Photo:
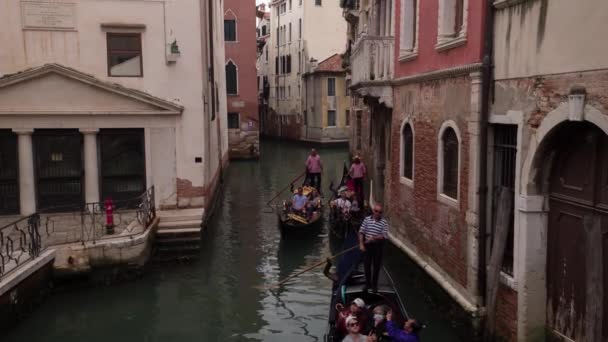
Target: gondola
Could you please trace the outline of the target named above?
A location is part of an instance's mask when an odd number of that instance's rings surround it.
[[[324,204],[322,199],[319,204],[319,208],[312,213],[312,217],[308,218],[291,212],[290,206],[288,201],[284,201],[283,204],[279,205],[276,210],[278,218],[280,231],[282,236],[290,234],[297,234],[318,231],[322,225]],[[310,186],[305,185],[303,194],[307,196],[315,188]],[[295,193],[292,189],[291,194]]]
[[[361,254],[358,250],[354,250],[344,255],[337,267],[336,278],[333,284],[332,295],[330,303],[327,329],[324,338],[324,342],[340,342],[344,337],[336,328],[336,322],[338,315],[336,304],[341,303],[346,307],[355,299],[359,298],[363,299],[366,304],[366,309],[370,314],[377,305],[387,305],[393,312],[393,319],[397,326],[402,326],[409,317],[402,300],[395,287],[394,283],[387,270],[383,267],[379,275],[378,284],[378,288],[376,293],[370,291],[362,292],[365,285],[365,278],[361,258]],[[348,248],[357,243],[355,234],[348,234],[343,248]]]
[[[339,198],[339,190],[346,187],[347,179],[349,171],[344,163],[342,177],[337,187],[335,187],[333,181],[330,186],[330,192],[332,195],[328,202],[328,207],[330,208],[329,217],[329,222],[330,232],[334,238],[338,238],[343,239],[348,232],[358,228],[361,222],[363,214],[366,210],[365,203],[362,204],[358,214],[353,213],[350,217],[344,219],[336,207],[332,205],[333,201]],[[351,192],[349,195],[351,197],[356,195]]]

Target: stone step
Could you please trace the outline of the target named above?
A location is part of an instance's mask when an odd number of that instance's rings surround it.
[[[196,235],[184,237],[180,235],[180,237],[176,237],[172,235],[167,235],[160,237],[156,242],[158,246],[171,246],[180,245],[195,244],[200,245],[201,242],[200,235]]]
[[[200,250],[201,248],[200,244],[192,244],[194,245],[190,245],[168,246],[158,246],[157,248],[157,252],[162,253],[160,254],[172,253],[178,254],[192,252],[196,252]]]
[[[163,221],[162,218],[159,224],[159,229],[171,229],[171,230],[187,228],[199,228],[199,230],[202,223],[202,221],[200,220],[182,221]]]
[[[197,209],[188,209],[170,210],[166,210],[158,211],[157,215],[160,219],[160,221],[191,221],[202,220],[205,209],[199,208]]]
[[[199,226],[199,228],[190,228],[168,229],[159,229],[157,232],[157,237],[160,237],[159,238],[164,235],[174,236],[183,235],[200,235],[200,234],[202,230]]]

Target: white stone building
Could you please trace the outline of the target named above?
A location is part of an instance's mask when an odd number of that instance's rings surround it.
[[[204,208],[211,200],[227,156],[226,105],[224,66],[223,11],[216,1],[194,0],[166,1],[103,1],[63,0],[50,2],[6,0],[0,6],[0,144],[0,215],[29,214],[39,211],[71,211],[85,203],[104,201],[108,196],[117,202],[135,197],[154,185],[156,205],[160,209]]]

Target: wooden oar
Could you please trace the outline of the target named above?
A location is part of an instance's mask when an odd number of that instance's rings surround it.
[[[280,281],[269,286],[263,286],[259,288],[263,289],[271,289],[276,288],[290,280],[300,275],[320,266],[326,263],[326,259],[308,267],[305,269],[287,277]],[[358,247],[360,246],[356,245],[343,251],[339,253],[329,257],[329,259],[334,259],[346,253],[355,249],[360,248]]]
[[[284,188],[274,197],[269,201],[267,202],[267,206],[268,205],[281,195],[284,191],[288,189],[293,183],[297,181],[306,174],[306,171],[303,172],[303,173],[299,175],[294,179]]]

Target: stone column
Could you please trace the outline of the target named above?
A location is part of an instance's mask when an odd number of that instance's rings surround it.
[[[36,212],[36,195],[35,190],[34,167],[33,150],[32,137],[33,129],[12,129],[18,136],[18,152],[19,174],[20,213],[21,215],[26,216]]]
[[[84,136],[84,169],[85,191],[85,199],[86,203],[96,203],[100,201],[99,186],[98,154],[97,151],[97,137],[98,129],[81,129],[79,130]]]

